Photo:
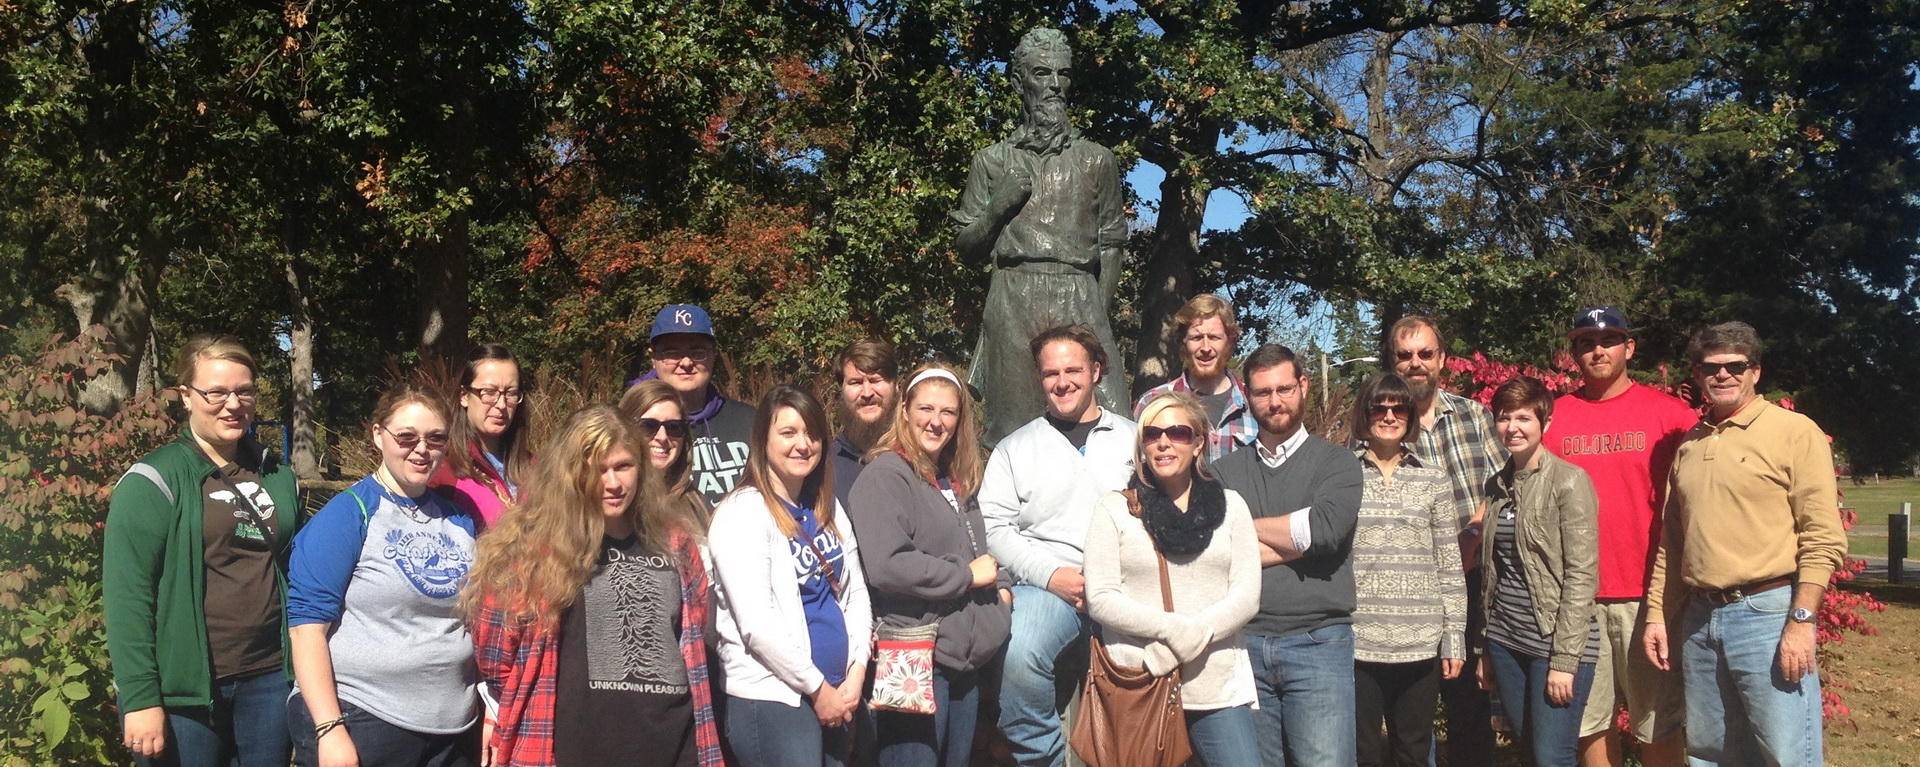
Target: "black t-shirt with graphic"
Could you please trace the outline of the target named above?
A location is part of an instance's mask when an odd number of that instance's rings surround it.
[[[239,464],[228,464],[203,482],[203,559],[205,572],[204,609],[213,672],[216,679],[261,672],[282,667],[281,628],[283,617],[271,542],[284,532],[278,529],[275,503],[262,486],[257,472]]]
[[[681,603],[680,581],[671,556],[650,552],[633,536],[622,539],[605,538],[595,573],[575,604],[566,611],[561,628],[556,696],[554,756],[557,767],[617,764],[653,767],[693,767],[696,762],[692,700],[686,667],[679,646]]]

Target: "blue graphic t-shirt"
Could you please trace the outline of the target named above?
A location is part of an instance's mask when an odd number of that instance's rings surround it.
[[[845,682],[849,650],[845,619],[831,584],[825,573],[831,570],[835,579],[844,582],[844,554],[840,539],[832,530],[822,530],[811,506],[800,506],[781,502],[793,514],[804,536],[813,542],[811,547],[802,539],[793,539],[788,541],[796,567],[796,579],[809,633],[814,664],[831,686]],[[820,567],[820,555],[827,559],[827,568]]]

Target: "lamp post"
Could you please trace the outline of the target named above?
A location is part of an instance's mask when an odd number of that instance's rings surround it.
[[[1372,356],[1365,356],[1342,359],[1334,362],[1329,355],[1322,354],[1321,359],[1322,385],[1321,390],[1323,417],[1329,435],[1333,434],[1332,423],[1330,377],[1331,370],[1336,367],[1341,367],[1352,363],[1361,362],[1370,363],[1377,362],[1379,358]]]

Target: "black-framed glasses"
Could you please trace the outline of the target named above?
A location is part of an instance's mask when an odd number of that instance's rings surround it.
[[[181,384],[182,388],[189,390],[201,396],[209,405],[217,407],[225,405],[230,398],[234,398],[240,405],[253,405],[258,399],[258,390],[253,388],[233,390],[201,390],[189,384]]]
[[[1382,404],[1371,405],[1368,411],[1370,417],[1377,418],[1390,414],[1402,419],[1408,418],[1411,410],[1407,404],[1401,403],[1392,405]]]
[[[520,389],[514,388],[507,389],[489,388],[479,388],[467,387],[467,391],[479,398],[482,403],[492,405],[504,399],[507,405],[517,405],[523,400],[524,394]]]
[[[423,436],[415,432],[409,431],[397,432],[383,425],[375,426],[388,435],[397,447],[410,452],[424,441],[428,449],[437,451],[444,450],[449,446],[450,436],[444,432],[431,432]]]
[[[1747,359],[1723,363],[1699,362],[1694,363],[1693,367],[1695,374],[1704,378],[1713,378],[1719,376],[1723,370],[1726,374],[1736,377],[1742,376],[1755,366]]]
[[[703,363],[711,361],[714,355],[714,349],[707,347],[698,347],[694,348],[672,349],[655,348],[650,350],[651,357],[656,361],[667,362],[678,362],[684,359],[690,360],[696,363]]]
[[[683,440],[688,436],[690,429],[689,421],[682,419],[673,419],[667,420],[648,418],[639,418],[637,422],[645,438],[650,439],[662,429],[664,428],[670,438]]]
[[[1404,362],[1413,360],[1416,356],[1422,361],[1433,361],[1439,352],[1435,349],[1427,348],[1429,349],[1411,350],[1396,350],[1395,356],[1398,361]]]
[[[1163,436],[1175,444],[1186,445],[1192,443],[1196,435],[1194,429],[1190,426],[1182,424],[1169,427],[1164,427],[1151,426],[1143,427],[1141,432],[1145,442],[1150,443],[1156,442]]]

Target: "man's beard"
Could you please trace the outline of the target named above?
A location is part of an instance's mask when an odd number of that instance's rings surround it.
[[[1055,153],[1064,149],[1073,138],[1065,101],[1060,99],[1043,99],[1029,101],[1024,108],[1024,123],[1016,136],[1016,146],[1043,154]]]
[[[1423,404],[1430,401],[1436,393],[1436,387],[1433,377],[1430,375],[1424,379],[1417,381],[1413,379],[1403,377],[1415,402]]]
[[[844,400],[839,401],[840,417],[845,437],[857,448],[864,450],[871,447],[891,426],[894,402],[894,398],[890,395],[882,404],[880,417],[871,422],[861,420]]]

